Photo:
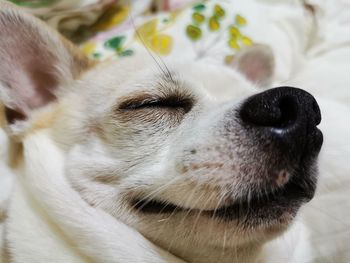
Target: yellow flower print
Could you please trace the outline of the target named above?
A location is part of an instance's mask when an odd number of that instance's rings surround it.
[[[173,38],[170,36],[166,34],[159,33],[157,30],[158,24],[158,19],[156,18],[147,22],[136,29],[136,37],[141,40],[142,43],[144,44],[154,52],[159,54],[162,55],[167,55],[171,52],[173,45]]]
[[[247,24],[247,20],[242,16],[238,14],[239,15],[236,15],[235,19],[235,23],[240,26],[243,26]]]
[[[240,37],[241,36],[241,32],[240,31],[237,27],[233,26],[230,26],[229,29],[230,36],[233,38],[237,38],[236,39]]]
[[[94,42],[88,42],[84,44],[81,49],[83,52],[85,54],[89,56],[95,51],[96,45]]]
[[[229,38],[228,44],[232,49],[236,49],[236,50],[240,49],[240,47],[237,41],[237,39],[231,38],[230,40]]]
[[[192,17],[193,21],[197,24],[201,24],[205,21],[205,17],[204,15],[197,12],[193,13]]]
[[[221,18],[225,16],[225,11],[220,5],[216,4],[214,7],[214,16],[218,18]]]
[[[151,50],[161,55],[166,55],[170,53],[172,49],[173,45],[173,39],[169,35],[163,34],[157,34],[153,36],[149,43],[150,43],[149,48],[150,46]]]
[[[194,25],[188,25],[186,28],[186,32],[188,37],[192,40],[194,41],[199,40],[202,36],[202,30],[198,27]]]
[[[209,24],[208,24],[210,31],[216,31],[220,29],[220,23],[215,16],[211,17],[209,20]]]
[[[253,43],[253,42],[249,37],[245,36],[243,36],[241,42],[242,40],[243,45],[247,46],[251,46]]]
[[[96,23],[93,27],[94,32],[95,31],[105,31],[115,27],[125,21],[128,16],[130,11],[130,7],[128,6],[112,6]]]

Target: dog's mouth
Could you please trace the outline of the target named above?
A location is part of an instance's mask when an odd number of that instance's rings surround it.
[[[199,213],[204,216],[225,221],[230,221],[250,218],[251,219],[263,221],[268,221],[279,218],[287,213],[292,216],[294,216],[302,204],[311,200],[314,194],[316,185],[312,181],[301,184],[290,180],[283,188],[261,195],[257,195],[237,200],[228,205],[220,207],[214,210],[204,210],[185,208],[170,202],[167,202],[154,199],[134,199],[132,202],[133,207],[139,212],[147,215],[166,214],[172,214],[184,212],[189,213]]]
[[[246,185],[246,188],[251,188],[240,199],[232,201],[229,205],[221,206],[214,210],[209,210],[184,207],[169,200],[149,199],[144,199],[140,198],[132,200],[132,204],[136,211],[145,215],[174,214],[185,212],[186,216],[191,214],[206,217],[212,220],[218,220],[222,222],[230,222],[234,221],[246,228],[255,228],[258,226],[288,225],[295,216],[302,204],[310,201],[313,197],[316,189],[317,177],[317,164],[316,160],[322,144],[322,134],[319,130],[315,129],[311,139],[307,143],[303,152],[298,159],[298,163],[286,168],[291,175],[289,181],[282,186],[271,189],[266,185],[258,187],[250,186]]]

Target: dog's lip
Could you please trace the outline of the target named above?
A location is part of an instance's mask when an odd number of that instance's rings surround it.
[[[150,214],[157,214],[170,213],[188,210],[190,210],[191,209],[186,209],[172,203],[153,199],[147,200],[149,199],[142,199],[136,198],[138,199],[133,199],[131,203],[133,208],[143,213]]]
[[[294,207],[298,208],[302,203],[310,201],[314,194],[314,188],[307,190],[302,187],[302,185],[295,183],[291,181],[282,188],[279,189],[260,196],[257,195],[249,199],[244,199],[236,200],[229,205],[221,206],[214,210],[203,210],[187,208],[180,206],[170,202],[154,199],[143,199],[137,198],[132,200],[132,206],[138,211],[144,214],[162,214],[184,212],[198,212],[208,217],[221,219],[226,221],[230,221],[238,219],[247,215],[249,213],[263,210],[276,209],[277,206],[281,210],[290,211],[295,210]]]
[[[281,215],[285,212],[290,212],[295,213],[302,203],[306,203],[312,199],[315,191],[315,186],[312,186],[305,188],[300,184],[291,181],[283,187],[269,193],[263,195],[257,196],[252,197],[249,201],[246,199],[240,200],[236,200],[235,202],[228,206],[223,207],[215,211],[211,211],[208,215],[228,221],[237,219],[238,220],[243,217],[247,217],[249,215],[255,216],[258,215],[265,214],[270,211]]]

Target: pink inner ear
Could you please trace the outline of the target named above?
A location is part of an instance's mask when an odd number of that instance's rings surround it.
[[[241,51],[236,55],[232,65],[237,68],[246,78],[254,83],[264,86],[267,86],[271,84],[272,79],[274,72],[274,57],[272,51],[268,46],[256,44]]]
[[[2,60],[0,67],[0,80],[9,90],[6,92],[11,96],[12,106],[22,114],[28,115],[31,110],[44,106],[55,99],[54,92],[58,85],[58,80],[55,74],[56,71],[57,59],[50,49],[54,49],[54,47],[50,47],[47,40],[43,39],[38,29],[29,24],[25,25],[25,21],[17,20],[11,16],[7,17],[5,14],[4,20],[0,22],[0,53]]]
[[[255,83],[260,83],[264,80],[270,77],[271,73],[271,69],[264,59],[259,59],[255,57],[252,54],[251,56],[247,55],[247,56],[241,60],[238,68],[240,72],[244,73],[245,76],[250,80]]]
[[[57,80],[51,75],[42,70],[42,68],[37,68],[38,66],[40,67],[40,62],[36,62],[34,58],[33,65],[31,68],[24,69],[25,64],[19,65],[22,61],[20,60],[16,62],[13,66],[15,67],[7,81],[8,88],[10,88],[10,93],[13,97],[18,109],[26,113],[31,110],[44,106],[55,99],[54,90],[57,85]]]
[[[1,80],[5,82],[16,108],[21,114],[28,115],[31,110],[44,106],[55,99],[54,90],[58,86],[58,82],[53,72],[49,73],[51,65],[45,65],[45,62],[41,60],[39,56],[34,56],[28,57],[28,55],[22,54],[19,52],[11,51],[7,54],[17,58],[15,61],[7,61],[2,66],[1,64],[2,73],[0,73]],[[22,51],[26,52],[30,52],[27,48],[23,48]],[[33,56],[37,52],[31,52]]]
[[[32,97],[28,98],[27,105],[28,103],[29,108],[33,109],[36,108],[41,107],[52,101],[56,99],[55,95],[54,94],[54,89],[57,87],[58,83],[57,79],[55,79],[53,75],[46,72],[40,68],[30,72],[31,74],[30,80],[31,78],[34,87],[33,92],[34,93]]]

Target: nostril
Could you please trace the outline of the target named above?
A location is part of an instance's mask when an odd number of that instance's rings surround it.
[[[286,95],[276,94],[279,96],[266,97],[258,95],[252,97],[245,102],[242,106],[240,113],[240,117],[245,123],[250,124],[256,126],[271,127],[280,128],[284,128],[288,127],[292,125],[296,122],[298,115],[298,102],[296,97],[290,95]]]
[[[278,105],[280,113],[280,118],[275,120],[276,121],[273,126],[273,127],[280,128],[285,128],[292,125],[296,122],[297,118],[298,110],[298,104],[295,97],[290,96],[286,96],[279,99]]]

